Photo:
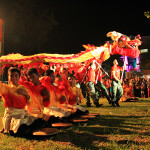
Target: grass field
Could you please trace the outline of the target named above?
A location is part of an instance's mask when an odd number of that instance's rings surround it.
[[[61,129],[59,133],[56,136],[40,139],[14,137],[8,135],[0,134],[0,149],[5,149],[12,150],[10,149],[27,150],[44,150],[48,149],[53,150],[58,149],[89,149],[93,150],[97,149],[116,150],[146,150],[150,149],[150,108],[149,110],[150,104],[150,99],[146,98],[141,100],[137,102],[120,102],[121,107],[110,107],[105,99],[99,99],[104,105],[103,107],[99,108],[92,107],[87,109],[91,112],[100,113],[100,116],[96,117],[96,119],[89,120],[86,124],[79,124],[67,129]],[[3,103],[4,102],[0,102],[0,119],[2,118],[4,110]],[[0,124],[0,128],[2,128],[2,124]]]

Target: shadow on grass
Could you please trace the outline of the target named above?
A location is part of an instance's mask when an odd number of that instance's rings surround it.
[[[58,141],[64,143],[64,142],[68,142],[82,149],[90,149],[94,150],[101,149],[110,149],[112,150],[112,148],[110,148],[108,143],[112,143],[114,142],[119,145],[126,144],[132,145],[133,144],[139,145],[142,144],[148,144],[148,143],[131,140],[121,140],[117,141],[113,140],[110,140],[108,135],[112,135],[112,138],[115,134],[116,131],[116,134],[123,135],[135,134],[134,132],[126,130],[120,129],[119,128],[119,132],[116,128],[112,128],[96,127],[80,127],[79,130],[75,131],[71,130],[65,131],[61,133],[57,134],[59,135],[53,138],[54,141]]]
[[[58,136],[53,138],[54,141],[58,141],[59,140],[61,142],[69,142],[82,149],[90,149],[95,150],[101,148],[101,149],[105,149],[107,147],[102,146],[98,146],[98,148],[95,144],[95,142],[98,143],[103,142],[105,143],[109,141],[107,136],[103,135],[104,136],[97,136],[91,133],[83,132],[79,131],[75,131],[69,130],[69,131],[61,133],[60,132]]]
[[[125,145],[123,144],[127,145],[125,144],[130,145],[134,145],[132,144],[137,145],[149,145],[150,143],[150,142],[142,142],[139,140],[140,141],[135,140],[137,141],[131,140],[121,140],[117,141],[117,144],[121,145],[121,144]]]
[[[112,142],[112,141],[108,139],[109,135],[113,135],[111,136],[118,135],[128,135],[137,134],[136,130],[139,130],[140,128],[133,126],[124,126],[124,122],[126,119],[126,117],[105,115],[106,116],[101,116],[96,118],[92,120],[89,120],[87,126],[80,126],[76,127],[71,130],[68,130],[58,134],[58,136],[54,137],[53,140],[56,141],[65,142],[69,142],[73,144],[78,147],[80,147],[84,149],[99,149],[99,148],[103,149],[103,148],[105,149],[106,147],[101,146],[96,147],[94,143],[108,143]],[[128,128],[132,130],[133,131],[131,131],[125,128]]]
[[[125,116],[109,115],[102,115],[99,117],[95,118],[94,122],[93,120],[89,120],[88,124],[89,123],[91,125],[95,125],[95,124],[97,125],[111,127],[121,127],[121,126],[126,124],[131,125],[142,125],[144,124],[140,124],[136,122],[141,119],[146,119],[148,121],[149,119],[147,118],[150,118],[150,116],[135,116],[131,115],[129,116]],[[126,123],[126,121],[130,121],[132,123]]]
[[[116,135],[114,134],[127,135],[134,134],[137,132],[130,131],[125,129],[121,129],[121,126],[120,128],[118,127],[114,128],[116,127],[81,127],[78,129],[82,130],[80,131],[89,132],[93,134],[102,135]]]
[[[113,148],[109,147],[114,142],[117,144],[122,146],[125,145],[133,145],[131,144],[139,145],[150,144],[149,142],[135,141],[131,139],[125,140],[127,139],[118,139],[118,141],[112,140],[109,139],[111,135],[111,139],[116,136],[121,135],[119,136],[124,137],[124,135],[130,136],[135,135],[143,135],[143,134],[143,133],[139,133],[139,131],[142,131],[140,127],[149,126],[144,120],[145,118],[148,122],[150,115],[145,116],[147,115],[143,112],[145,112],[149,115],[147,106],[142,106],[138,105],[140,106],[128,106],[129,110],[132,108],[129,107],[135,107],[137,111],[141,111],[144,113],[139,113],[142,115],[135,115],[130,111],[129,111],[129,115],[125,116],[119,114],[117,115],[102,115],[90,120],[84,125],[75,125],[72,127],[66,130],[61,130],[56,136],[40,137],[27,137],[28,140],[34,140],[45,141],[50,139],[56,142],[62,142],[62,144],[68,143],[78,148],[85,149],[90,149],[94,150],[101,149],[111,149]],[[148,102],[150,102],[150,100],[142,100],[138,102]],[[144,134],[145,135],[149,136],[149,132],[148,131],[144,133]],[[123,106],[122,108],[126,107],[127,106]],[[108,145],[107,147],[105,146]]]
[[[145,99],[147,100],[144,99],[142,99],[138,101],[138,102],[142,103],[140,102],[144,103],[142,102],[146,103],[150,103],[150,99]]]
[[[115,141],[108,139],[108,137],[118,135],[135,135],[139,134],[138,130],[141,130],[139,126],[143,126],[145,124],[138,124],[138,122],[133,122],[136,120],[146,116],[127,116],[107,115],[102,115],[100,116],[99,116],[94,119],[90,120],[84,125],[75,125],[72,127],[65,130],[60,130],[60,131],[56,136],[38,137],[26,137],[26,139],[30,140],[34,140],[45,141],[50,139],[56,142],[62,142],[65,146],[65,142],[73,145],[79,148],[84,149],[90,149],[94,150],[101,149],[106,149],[105,145],[108,145],[107,149],[111,149],[108,143],[117,142],[115,143],[119,145],[124,144],[134,144],[139,145],[136,143],[140,143],[138,141],[128,140],[123,140]],[[129,121],[129,123],[127,122],[125,121]]]

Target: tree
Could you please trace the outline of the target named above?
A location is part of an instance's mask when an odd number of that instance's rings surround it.
[[[4,2],[5,10],[5,19],[6,23],[5,32],[7,43],[5,41],[5,48],[10,50],[14,53],[29,54],[39,53],[36,51],[39,49],[43,49],[45,45],[49,42],[48,36],[53,29],[58,23],[55,19],[53,10],[50,2],[46,0],[47,1],[42,2],[38,0],[15,0],[11,1],[8,1]],[[22,50],[26,50],[27,51],[22,51]],[[8,53],[12,53],[10,52],[5,52]],[[32,52],[30,51],[33,50]]]

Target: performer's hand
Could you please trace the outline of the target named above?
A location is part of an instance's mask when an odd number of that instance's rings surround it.
[[[19,88],[18,87],[17,92],[20,96],[21,95],[25,96],[28,100],[30,97],[28,93],[25,89]]]
[[[49,101],[50,97],[50,94],[47,89],[42,89],[40,92],[40,93],[43,97],[44,102],[45,101]]]
[[[28,94],[27,91],[21,88],[18,88],[17,91],[18,94],[23,95],[27,95]]]
[[[85,86],[87,83],[87,81],[84,81]]]
[[[75,98],[77,103],[81,103],[81,101],[79,97],[77,95]]]
[[[110,75],[106,72],[105,74],[108,76]]]
[[[65,102],[66,101],[66,97],[64,96],[63,95],[60,99]]]
[[[120,82],[121,83],[122,83],[122,79],[118,81]]]

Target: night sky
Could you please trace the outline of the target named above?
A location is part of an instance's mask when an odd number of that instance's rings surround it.
[[[61,53],[65,54],[78,53],[85,48],[82,47],[83,44],[92,44],[96,46],[103,45],[106,41],[111,39],[106,37],[107,32],[116,30],[114,31],[120,32],[129,36],[134,35],[140,34],[141,36],[145,36],[150,35],[150,19],[147,19],[144,15],[144,11],[150,10],[149,3],[142,4],[138,2],[135,4],[130,1],[111,2],[107,1],[102,2],[97,0],[86,1],[78,0],[5,0],[1,0],[0,11],[0,15],[5,21],[4,54],[13,53],[20,53],[24,55],[30,55],[38,53]]]

